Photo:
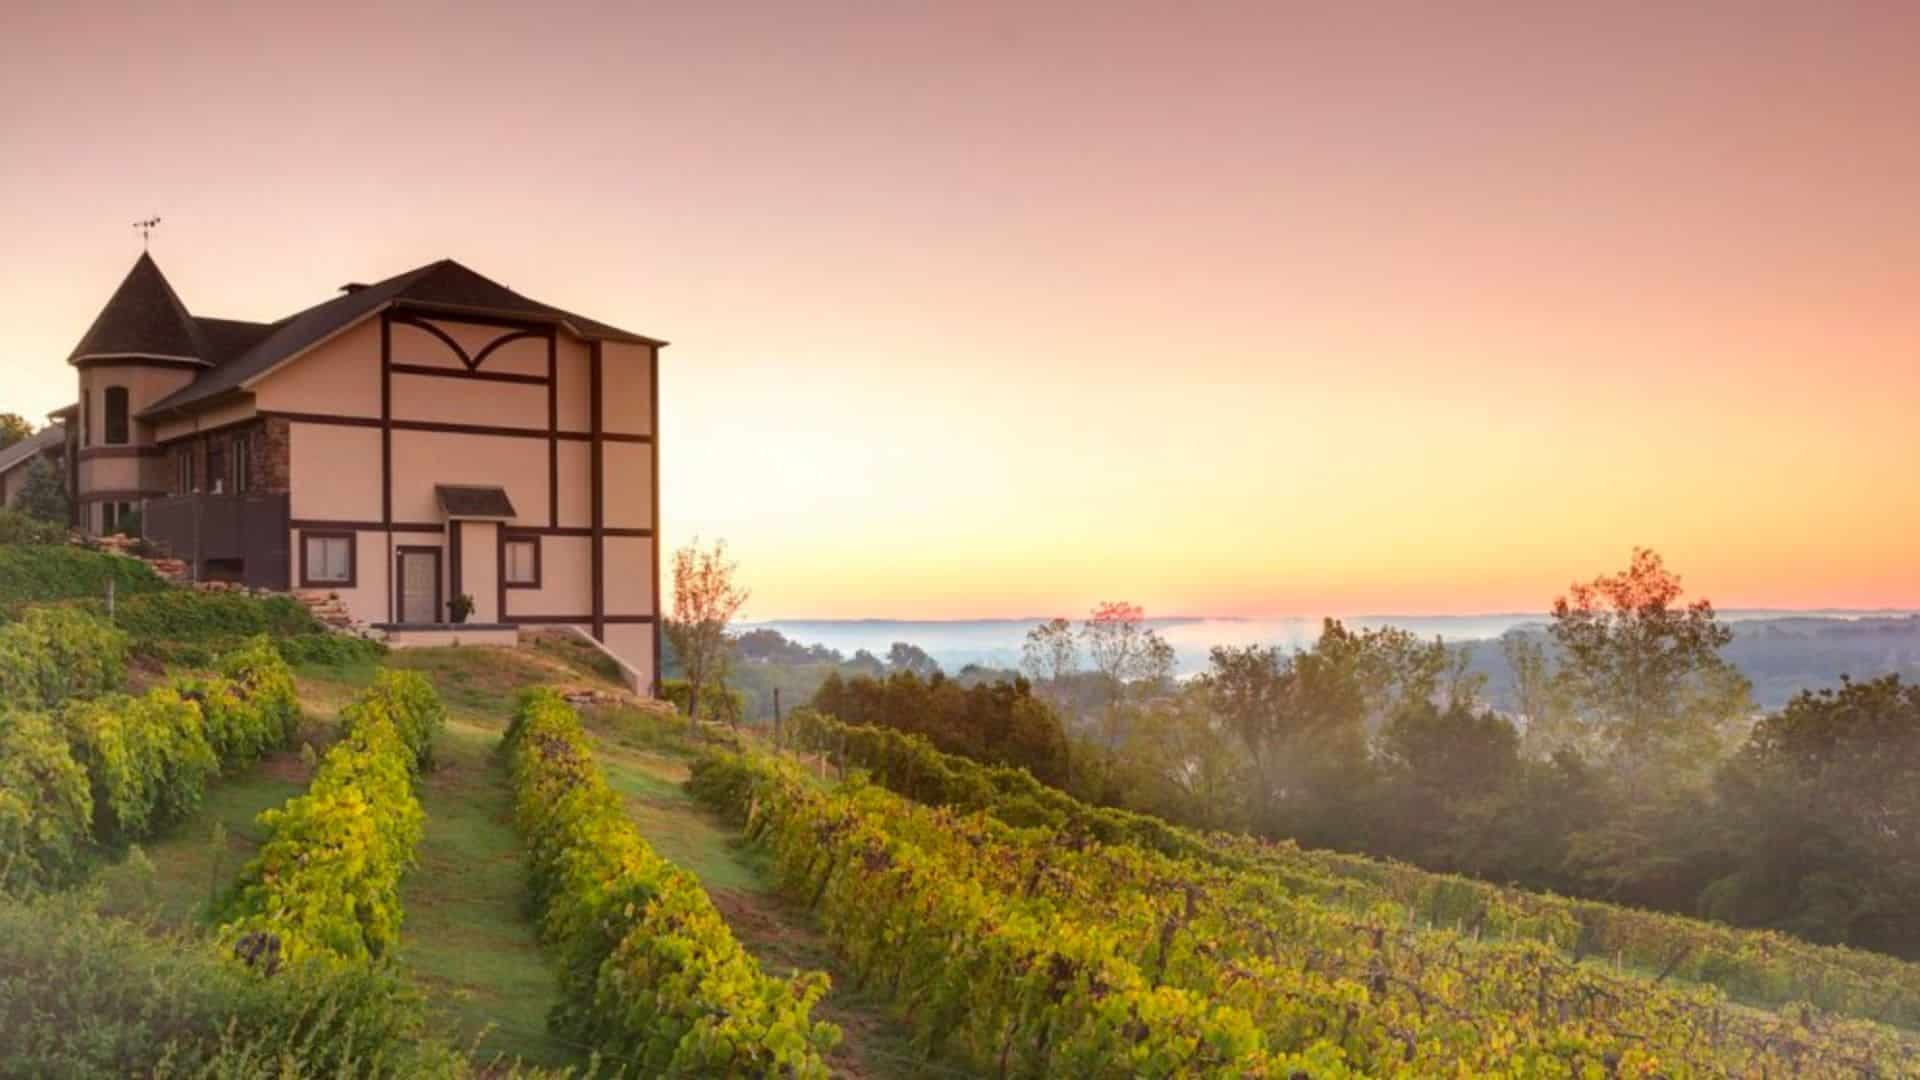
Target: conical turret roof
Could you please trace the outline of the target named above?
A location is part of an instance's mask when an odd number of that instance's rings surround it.
[[[75,363],[90,358],[121,357],[191,360],[204,364],[212,362],[202,333],[150,255],[143,253],[68,358]]]

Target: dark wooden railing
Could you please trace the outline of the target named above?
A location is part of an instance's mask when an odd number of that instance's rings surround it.
[[[244,494],[193,494],[146,500],[141,525],[145,537],[196,569],[198,577],[229,577],[254,587],[288,589],[290,580],[289,500],[287,494],[252,493]]]

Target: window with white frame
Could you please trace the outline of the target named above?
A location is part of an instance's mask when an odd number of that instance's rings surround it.
[[[328,533],[308,532],[302,536],[302,557],[301,578],[303,586],[352,585],[355,579],[354,554],[354,535],[350,533]]]
[[[513,537],[505,539],[503,549],[504,581],[507,586],[532,588],[540,585],[540,557],[538,537]]]

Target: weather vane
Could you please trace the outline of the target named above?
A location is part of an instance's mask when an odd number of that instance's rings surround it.
[[[143,243],[143,251],[148,249],[151,231],[161,224],[161,218],[157,215],[151,218],[135,222],[132,227],[141,232]]]

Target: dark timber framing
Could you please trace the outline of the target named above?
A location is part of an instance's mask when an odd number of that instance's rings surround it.
[[[396,374],[480,380],[519,384],[546,385],[547,379],[541,376],[499,372],[492,372],[426,365],[405,364],[395,363],[390,368]]]
[[[556,335],[550,331],[547,337],[547,388],[548,466],[549,500],[548,527],[558,527],[559,521],[558,409],[557,344]],[[500,616],[505,617],[504,608]]]
[[[600,342],[595,341],[590,344],[589,364],[590,394],[590,416],[591,550],[592,632],[595,639],[604,643],[606,626],[604,556],[604,467],[602,433],[603,425],[603,350]]]
[[[381,312],[380,340],[381,386],[381,416],[379,420],[381,443],[382,523],[386,534],[386,567],[389,574],[397,574],[399,565],[392,534],[392,408],[391,393],[392,369],[391,341],[392,315],[390,310]],[[388,591],[388,623],[398,619],[396,607],[399,585],[398,581],[390,581]]]
[[[649,436],[651,440],[651,511],[649,523],[653,589],[653,641],[652,695],[662,699],[662,649],[660,556],[658,536],[660,509],[659,382],[659,344],[649,346]]]
[[[544,428],[533,428],[401,420],[384,417],[366,417],[340,414],[276,411],[260,411],[257,416],[306,423],[374,428],[396,431],[413,431],[548,439],[553,438],[574,441],[590,441],[596,438],[594,432],[554,431]],[[606,442],[646,444],[654,440],[647,434],[606,432],[602,431],[597,437]]]

